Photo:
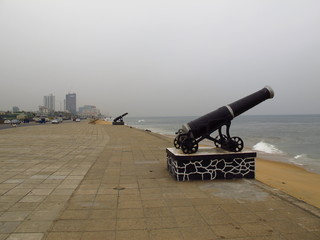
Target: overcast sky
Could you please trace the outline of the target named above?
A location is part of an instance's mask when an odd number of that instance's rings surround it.
[[[104,113],[114,116],[127,112],[132,116],[153,116],[202,115],[226,104],[230,103],[269,85],[275,90],[275,98],[267,101],[247,112],[247,114],[320,114],[320,0],[236,0],[232,1],[224,0],[127,0],[0,0],[0,110],[11,110],[13,106],[17,106],[22,110],[37,110],[39,105],[43,105],[43,96],[53,93],[56,97],[56,110],[59,110],[67,93],[74,91],[77,95],[77,107],[85,105],[95,105]]]

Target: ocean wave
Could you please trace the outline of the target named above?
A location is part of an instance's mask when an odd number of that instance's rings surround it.
[[[307,154],[300,154],[298,155],[297,155],[293,158],[296,159],[307,158],[308,157]]]
[[[263,152],[273,154],[283,154],[284,152],[279,149],[275,146],[271,144],[267,143],[263,141],[258,142],[260,143],[255,144],[252,148],[254,150]]]

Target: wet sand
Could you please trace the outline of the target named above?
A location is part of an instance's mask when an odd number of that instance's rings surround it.
[[[303,168],[290,164],[257,158],[256,161],[256,179],[272,187],[280,190],[292,196],[316,207],[320,208],[320,175],[318,174],[309,172]]]

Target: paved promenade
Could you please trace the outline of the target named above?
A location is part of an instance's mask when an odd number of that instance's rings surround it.
[[[172,142],[164,137],[125,126],[93,125],[83,122],[75,123],[49,124],[0,130],[0,240],[73,240],[136,239],[140,240],[173,239],[191,240],[198,239],[204,240],[225,239],[262,240],[283,240],[320,239],[320,220],[317,209],[310,207],[313,213],[304,209],[309,207],[296,200],[269,188],[254,180],[208,181],[178,182],[169,176],[166,167],[166,147],[172,147]]]

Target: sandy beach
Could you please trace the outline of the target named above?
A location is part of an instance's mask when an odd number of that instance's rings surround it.
[[[309,172],[301,167],[290,164],[257,158],[256,161],[256,179],[272,187],[280,190],[294,197],[314,206],[320,208],[320,175],[318,174]]]

